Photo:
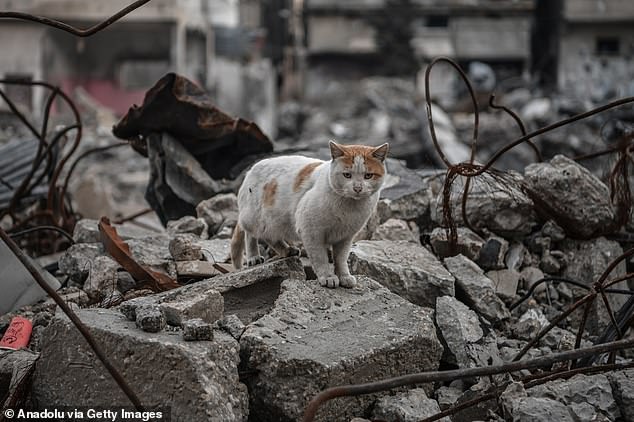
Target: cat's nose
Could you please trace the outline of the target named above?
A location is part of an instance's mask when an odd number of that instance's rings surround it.
[[[362,189],[362,187],[360,186],[354,186],[353,189],[355,193],[361,193]]]

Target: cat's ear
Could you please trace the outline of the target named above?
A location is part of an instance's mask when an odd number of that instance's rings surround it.
[[[329,143],[332,159],[336,159],[343,156],[345,152],[342,148],[342,146],[338,144],[331,140],[330,139]]]
[[[372,153],[372,156],[377,159],[383,162],[387,156],[389,148],[389,143],[385,143],[375,148]]]

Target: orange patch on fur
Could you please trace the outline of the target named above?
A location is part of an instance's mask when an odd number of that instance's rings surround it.
[[[277,188],[277,182],[274,178],[263,186],[263,206],[267,207],[271,207],[274,205]]]
[[[298,173],[294,181],[293,188],[293,192],[298,192],[302,186],[305,182],[310,176],[316,168],[322,164],[322,162],[315,162],[307,165],[302,168]]]
[[[362,156],[368,173],[372,173],[379,177],[383,176],[385,172],[385,168],[383,163],[372,155],[375,149],[375,147],[360,145],[342,145],[341,149],[345,152],[341,159],[346,166],[353,167],[355,156]]]

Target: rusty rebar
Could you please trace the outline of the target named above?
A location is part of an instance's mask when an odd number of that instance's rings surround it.
[[[552,366],[554,363],[571,360],[612,351],[625,349],[634,346],[634,337],[633,339],[621,340],[558,353],[523,361],[507,363],[495,366],[461,369],[445,371],[436,371],[419,373],[390,378],[379,381],[361,384],[332,387],[322,391],[311,399],[305,410],[302,422],[312,422],[320,406],[327,401],[338,397],[363,395],[410,385],[449,381],[460,379],[493,375],[514,372],[526,369],[533,369]]]
[[[46,282],[38,270],[18,246],[5,231],[0,228],[0,237],[28,271],[40,286],[48,294],[70,319],[85,339],[88,344],[91,348],[115,381],[137,410],[143,411],[144,407],[138,397],[115,366],[109,360],[88,329],[74,312],[49,284]]]
[[[79,29],[60,21],[49,18],[21,12],[4,11],[0,11],[0,18],[11,19],[26,20],[53,27],[67,32],[79,37],[88,37],[104,29],[131,12],[152,0],[138,0],[101,22],[87,29]]]

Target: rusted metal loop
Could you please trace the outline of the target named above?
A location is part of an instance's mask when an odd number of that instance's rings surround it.
[[[457,63],[450,58],[441,56],[434,59],[427,67],[425,73],[425,90],[426,112],[431,136],[435,147],[441,159],[447,167],[453,166],[449,161],[440,147],[437,138],[433,121],[432,110],[432,103],[430,91],[430,77],[431,71],[434,65],[440,62],[446,62],[455,69],[458,73],[467,87],[472,100],[474,111],[474,121],[473,136],[471,144],[471,152],[470,163],[473,163],[475,156],[477,137],[478,139],[479,115],[479,106],[472,86],[470,81],[465,73]]]
[[[495,94],[491,93],[489,100],[489,106],[494,109],[499,109],[505,112],[512,117],[520,129],[522,135],[526,135],[526,129],[524,124],[519,115],[509,108],[503,105],[495,104]],[[526,141],[535,153],[537,162],[542,162],[543,158],[539,149],[531,139],[529,139]]]
[[[87,29],[79,29],[60,21],[44,17],[21,12],[16,12],[6,11],[0,12],[0,18],[26,20],[50,26],[67,32],[79,37],[88,37],[98,32],[112,24],[129,13],[152,0],[138,0],[101,22]]]

